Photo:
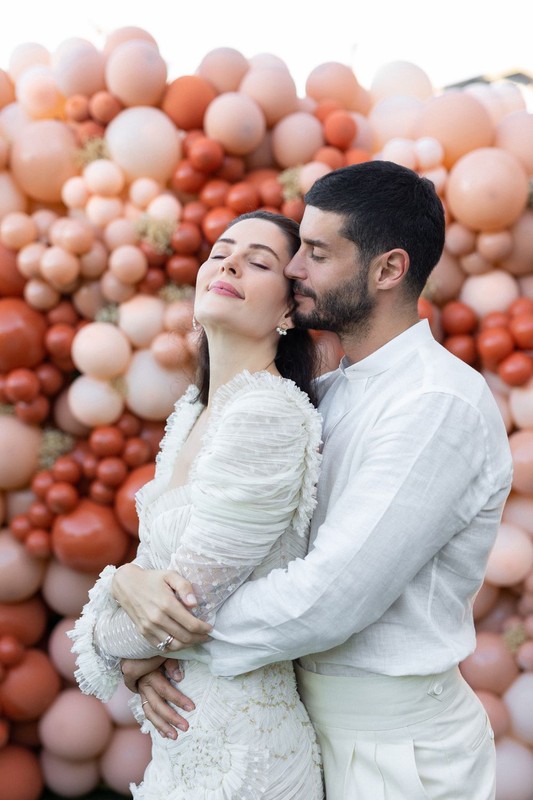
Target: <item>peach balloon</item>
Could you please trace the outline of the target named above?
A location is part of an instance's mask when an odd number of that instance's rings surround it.
[[[236,91],[249,67],[249,62],[241,52],[232,47],[219,47],[213,49],[204,55],[197,68],[196,73],[213,85],[219,94]]]
[[[142,177],[149,177],[163,184],[170,178],[181,155],[181,141],[176,127],[164,112],[159,109],[145,106],[136,106],[122,111],[110,122],[105,131],[105,138],[111,157],[122,169],[130,181]]]
[[[23,42],[15,47],[11,52],[8,64],[8,73],[14,83],[22,73],[28,68],[37,64],[48,65],[50,62],[50,54],[48,50],[44,45],[34,42]]]
[[[73,415],[84,425],[91,427],[112,424],[118,420],[124,408],[124,400],[120,392],[112,386],[110,382],[85,375],[82,375],[74,379],[68,390],[68,402]]]
[[[152,219],[170,223],[175,223],[181,218],[182,210],[182,204],[174,195],[168,192],[163,192],[149,202],[146,208],[146,212]]]
[[[445,248],[438,263],[434,268],[429,277],[426,285],[425,292],[430,300],[440,306],[441,306],[457,297],[466,278],[465,274],[461,268],[457,259]]]
[[[248,95],[230,91],[221,94],[214,98],[206,109],[204,120],[204,129],[207,136],[220,142],[227,153],[234,155],[244,155],[253,151],[260,143],[266,131],[266,122],[264,113],[258,103]]]
[[[135,284],[142,280],[146,274],[148,267],[148,262],[147,258],[142,250],[134,245],[126,244],[118,247],[113,250],[110,255],[108,265],[110,272],[121,282],[127,284]]]
[[[324,137],[322,125],[318,119],[310,113],[302,111],[298,111],[288,115],[275,125],[272,131],[272,150],[275,158],[280,167],[286,168],[304,164],[311,160],[314,154],[324,143]]]
[[[88,189],[91,193],[106,196],[112,196],[120,194],[125,184],[125,176],[119,166],[109,159],[101,158],[93,161],[86,165],[83,171],[83,178]]]
[[[6,529],[0,531],[0,603],[17,603],[28,599],[34,595],[42,585],[46,567],[44,562],[29,555],[24,546],[9,533]]]
[[[124,208],[123,201],[117,197],[109,197],[98,195],[91,195],[87,201],[85,208],[85,212],[89,221],[96,227],[104,228],[112,221],[123,216]]]
[[[518,285],[515,279],[505,271],[498,269],[492,269],[491,271],[481,275],[473,275],[468,277],[463,284],[459,297],[461,301],[472,307],[478,317],[482,317],[493,311],[506,311],[509,306],[520,294]]]
[[[9,213],[16,212],[25,212],[28,207],[28,199],[14,180],[12,174],[3,170],[0,174],[0,219]]]
[[[381,157],[384,160],[393,162],[413,170],[416,168],[417,164],[415,145],[413,141],[409,139],[400,137],[393,137],[386,142],[383,146]]]
[[[533,250],[531,243],[533,240],[533,211],[528,208],[524,212],[510,229],[510,233],[512,241],[512,247],[510,252],[503,259],[501,264],[502,268],[515,275],[528,277],[533,271]]]
[[[108,57],[105,68],[105,80],[107,88],[125,106],[154,106],[159,104],[165,88],[167,76],[167,66],[160,54],[158,48],[147,41],[139,39],[132,39],[115,47]]]
[[[432,169],[441,165],[444,157],[444,150],[442,145],[435,137],[427,136],[415,140],[414,145],[418,169],[425,170]]]
[[[56,290],[63,292],[77,279],[80,273],[80,266],[79,259],[72,253],[62,247],[53,245],[47,248],[43,254],[41,260],[40,268],[41,276]]]
[[[514,735],[522,741],[529,744],[533,744],[533,715],[531,711],[533,707],[533,673],[523,673],[516,678],[510,687],[503,696],[503,700],[509,712],[511,720],[511,730]]]
[[[504,735],[509,731],[510,723],[510,717],[508,709],[502,699],[492,692],[480,690],[476,693],[483,705],[487,714],[496,739]]]
[[[0,109],[15,101],[15,88],[13,82],[7,72],[3,68],[0,72]]]
[[[163,188],[160,183],[150,178],[138,178],[131,183],[129,190],[129,197],[132,203],[142,210],[147,207],[149,203],[161,193]]]
[[[387,141],[395,137],[414,138],[415,124],[423,106],[422,102],[415,97],[400,95],[384,98],[376,103],[367,116],[372,130],[375,149],[381,149]]]
[[[56,307],[61,298],[61,293],[47,282],[39,278],[31,279],[25,284],[23,293],[25,301],[30,307],[39,311],[48,311]]]
[[[477,237],[476,244],[476,248],[479,254],[484,258],[493,263],[499,262],[506,258],[512,252],[513,246],[513,236],[509,230],[503,230],[491,232],[482,232]]]
[[[533,378],[524,385],[512,388],[509,397],[509,404],[511,413],[516,427],[533,429]]]
[[[156,335],[152,341],[150,347],[152,354],[159,365],[166,369],[171,369],[185,366],[190,360],[190,354],[183,336],[176,332],[165,331]]]
[[[79,256],[86,254],[91,250],[95,241],[95,234],[93,229],[85,218],[64,217],[59,219],[50,226],[49,235],[51,243]]]
[[[157,48],[157,43],[154,37],[147,31],[143,28],[136,26],[124,26],[114,30],[108,35],[103,48],[104,55],[109,56],[113,51],[117,47],[124,42],[132,40],[142,40],[148,42]]]
[[[112,723],[102,703],[93,696],[83,694],[76,688],[68,688],[62,692],[39,721],[39,733],[43,746],[54,755],[70,760],[85,760],[94,758],[102,753],[107,747],[113,732]]]
[[[518,675],[518,668],[513,657],[500,634],[487,631],[479,631],[477,635],[477,644],[474,652],[461,662],[460,669],[465,679],[475,691],[482,690],[491,691],[499,695],[506,691]]]
[[[452,215],[458,220],[474,230],[485,231],[498,231],[516,222],[526,207],[529,191],[528,179],[523,167],[514,155],[500,148],[492,147],[481,147],[462,156],[451,168],[446,191],[446,200]]]
[[[107,224],[103,232],[103,240],[108,249],[112,250],[124,245],[134,245],[138,243],[139,237],[136,227],[132,220],[122,217],[118,217]]]
[[[398,60],[384,64],[375,72],[370,85],[370,94],[374,104],[385,97],[398,95],[413,96],[421,100],[425,100],[433,94],[433,88],[428,75],[419,65],[406,61]]]
[[[160,366],[149,349],[138,349],[133,355],[125,377],[127,388],[126,402],[128,409],[138,416],[148,420],[157,421],[164,420],[172,410],[176,400],[186,389],[190,381],[190,375],[178,369],[166,369]]]
[[[58,86],[56,79],[50,67],[41,65],[35,65],[24,71],[19,77],[16,83],[16,94],[18,102],[31,119],[57,118],[62,115],[65,102],[65,98]]]
[[[69,405],[68,394],[68,386],[55,398],[53,405],[53,418],[56,425],[63,432],[71,435],[77,437],[85,438],[90,433],[90,427],[83,424],[74,416]]]
[[[59,202],[61,198],[61,190],[65,181],[77,172],[75,157],[76,143],[74,135],[67,125],[57,120],[47,119],[32,122],[23,129],[13,144],[11,156],[11,168],[15,179],[24,192],[33,199],[48,202]]]
[[[124,683],[120,683],[112,697],[106,704],[106,710],[112,720],[116,725],[123,726],[130,726],[136,724],[135,718],[131,709],[128,704],[135,695],[126,687]]]
[[[78,370],[95,378],[106,379],[112,378],[123,373],[127,367],[132,351],[130,343],[126,335],[114,324],[106,322],[93,322],[85,325],[77,331],[72,342],[71,357]]]
[[[0,226],[0,241],[7,247],[11,249],[18,250],[34,241],[37,236],[37,228],[34,221],[31,216],[23,212],[12,212],[7,214],[1,219]]]
[[[61,43],[52,56],[52,66],[55,79],[60,90],[65,97],[69,97],[78,94],[84,95],[88,97],[105,88],[104,66],[105,62],[103,54],[90,42],[81,38],[70,38]]]
[[[73,176],[65,181],[61,190],[61,199],[68,208],[83,208],[85,205],[89,197],[89,191],[86,182],[82,176]]]
[[[533,495],[533,431],[526,430],[512,432],[509,437],[509,441],[513,462],[514,469],[512,486],[515,491],[528,495]]]
[[[525,531],[514,525],[502,522],[500,526],[488,560],[486,571],[486,580],[497,586],[512,586],[522,581],[533,567],[533,542]]]
[[[472,251],[474,252],[465,255],[460,258],[459,261],[461,268],[467,275],[482,275],[492,270],[493,266],[492,262],[485,258],[477,251]]]
[[[0,441],[3,445],[0,449],[0,490],[8,490],[21,489],[28,485],[39,464],[40,449],[42,444],[42,431],[38,427],[26,425],[15,417],[16,416],[0,415]],[[18,454],[14,460],[13,453]]]
[[[40,262],[43,254],[46,249],[46,245],[40,242],[33,242],[22,247],[17,254],[17,267],[20,273],[27,279],[40,277]]]
[[[48,235],[51,227],[55,221],[59,218],[59,214],[53,210],[45,207],[46,208],[39,208],[31,214],[37,226],[39,242],[49,243],[49,237]]]
[[[56,623],[48,638],[48,653],[52,663],[60,675],[70,683],[75,683],[74,673],[76,666],[76,657],[72,650],[72,642],[67,636],[67,632],[74,627],[75,619],[69,617],[63,619]]]
[[[357,132],[351,144],[351,147],[363,149],[371,153],[376,149],[374,133],[372,126],[367,116],[362,114],[359,112],[352,112],[352,116],[357,125]]]
[[[166,304],[164,311],[163,321],[165,330],[186,333],[192,330],[193,308],[192,301],[183,299],[185,300],[180,300],[172,301]]]
[[[317,179],[331,171],[329,166],[321,162],[313,161],[309,161],[301,166],[299,170],[299,188],[302,195],[308,191]]]
[[[246,168],[248,172],[255,169],[268,168],[275,168],[275,163],[272,148],[272,132],[269,128],[266,132],[258,146],[251,152],[244,156]]]
[[[88,599],[88,591],[93,587],[99,573],[85,573],[71,568],[52,558],[48,565],[42,587],[42,595],[48,606],[59,615],[68,617],[77,618]]]
[[[262,110],[268,127],[271,127],[282,118],[297,110],[297,92],[295,82],[287,69],[276,67],[253,67],[246,72],[239,86],[239,92],[249,96],[254,99]]]
[[[47,789],[62,797],[75,798],[92,792],[100,782],[100,772],[98,759],[76,760],[62,758],[43,748],[40,753],[40,762]]]
[[[352,69],[345,64],[334,61],[329,61],[316,66],[308,75],[305,86],[306,94],[316,101],[328,99],[336,100],[344,109],[352,111],[367,112],[370,105],[369,93],[361,87]]]
[[[508,397],[497,392],[493,392],[493,396],[500,411],[505,427],[507,433],[509,434],[514,427],[514,423],[509,404]]]
[[[505,116],[498,124],[496,130],[495,146],[503,149],[513,154],[520,162],[524,168],[528,176],[533,176],[533,113],[523,110],[518,110]]]
[[[100,766],[102,777],[108,786],[120,794],[127,794],[130,782],[139,783],[142,779],[146,768],[150,760],[151,754],[151,746],[149,737],[142,734],[137,727],[116,728],[100,762]]]
[[[522,275],[518,277],[518,282],[521,295],[533,299],[533,274],[527,275]]]
[[[482,585],[475,597],[473,608],[473,616],[475,621],[483,617],[494,608],[499,596],[500,591],[499,587],[493,585],[485,581]]]
[[[31,124],[32,119],[17,101],[3,107],[0,111],[0,132],[5,140],[11,145],[26,127]]]
[[[155,336],[163,330],[165,306],[164,301],[159,298],[147,295],[137,294],[136,296],[120,305],[118,311],[118,326],[126,335],[134,346],[139,348],[148,347]]]
[[[444,148],[444,165],[449,169],[463,156],[473,150],[487,147],[493,144],[495,134],[493,122],[485,107],[473,96],[458,90],[448,90],[439,95],[429,98],[421,109],[414,127],[414,137],[431,136],[439,140]]]
[[[100,289],[104,298],[111,303],[115,303],[120,304],[129,300],[134,297],[136,289],[134,285],[125,283],[119,280],[112,272],[108,270],[102,276],[100,282]]]
[[[511,492],[504,507],[502,518],[503,521],[513,524],[533,535],[533,498],[524,496]]]

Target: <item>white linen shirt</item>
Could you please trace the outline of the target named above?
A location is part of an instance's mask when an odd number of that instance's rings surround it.
[[[275,661],[300,658],[302,667],[322,674],[352,675],[367,671],[389,675],[422,675],[443,672],[464,659],[476,647],[472,605],[483,580],[488,555],[493,544],[512,479],[512,461],[506,432],[499,410],[483,377],[435,341],[426,320],[422,320],[369,356],[351,366],[345,362],[319,380],[320,410],[324,420],[322,466],[308,555],[239,588],[218,611],[212,640],[205,645],[213,674],[233,676]]]

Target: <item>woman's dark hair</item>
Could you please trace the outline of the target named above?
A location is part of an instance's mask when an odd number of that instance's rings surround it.
[[[318,371],[318,352],[309,331],[298,328],[288,329],[286,335],[280,335],[275,361],[276,366],[281,376],[292,380],[300,389],[308,394],[312,402],[316,405],[316,397],[312,382]],[[300,247],[299,226],[295,221],[280,214],[259,210],[239,215],[226,227],[226,231],[236,223],[248,219],[260,219],[274,223],[284,234],[292,257]],[[209,393],[210,371],[209,353],[207,337],[202,328],[199,335],[197,369],[197,384],[199,391],[199,400],[207,406]]]

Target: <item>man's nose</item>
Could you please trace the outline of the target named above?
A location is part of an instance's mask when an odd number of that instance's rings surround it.
[[[287,278],[292,279],[300,279],[306,276],[306,272],[304,266],[303,259],[297,252],[284,269],[284,273]]]

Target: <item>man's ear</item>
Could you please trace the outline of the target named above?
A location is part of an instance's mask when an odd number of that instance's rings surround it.
[[[386,290],[399,286],[406,276],[409,268],[409,256],[405,250],[397,248],[381,255],[375,275],[375,284],[377,289]]]

